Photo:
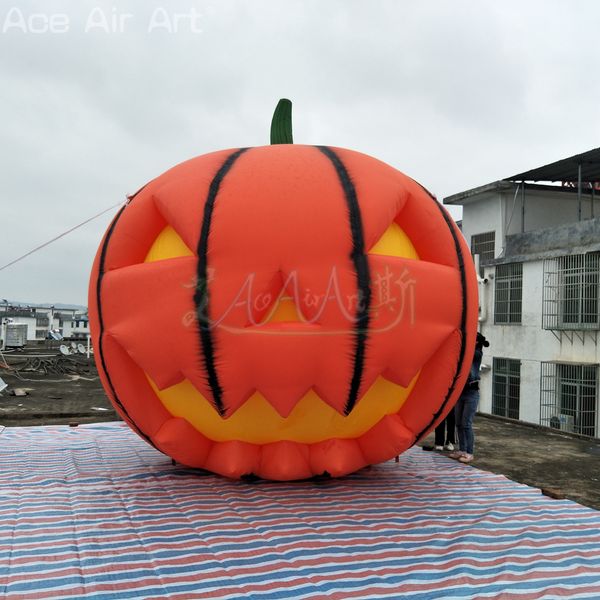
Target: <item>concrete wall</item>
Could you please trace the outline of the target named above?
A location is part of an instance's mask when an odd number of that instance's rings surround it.
[[[578,205],[576,193],[560,191],[560,187],[556,192],[533,190],[526,189],[525,196],[525,231],[530,231],[542,228],[552,227],[578,221]],[[582,195],[582,220],[591,218],[591,204],[589,195]],[[521,232],[521,215],[520,192],[514,217],[515,226],[519,228],[508,233]],[[596,201],[594,208],[598,209]]]
[[[495,192],[484,195],[480,198],[465,205],[463,209],[462,230],[468,245],[471,246],[471,235],[492,231],[496,232],[495,239],[495,257],[499,256],[503,245],[502,233],[503,229],[503,210],[500,193]]]
[[[468,200],[463,207],[463,233],[469,245],[473,234],[495,231],[495,256],[500,257],[505,249],[505,235],[517,234],[521,232],[521,192],[515,193],[516,187],[512,190],[504,190],[488,191]],[[578,223],[577,194],[570,192],[565,192],[558,186],[556,190],[525,189],[525,231],[531,231],[563,225],[567,223]],[[582,219],[589,219],[591,215],[591,198],[589,194],[582,197]],[[594,201],[594,213],[600,217],[600,192]]]
[[[535,257],[552,256],[573,253],[583,253],[600,249],[600,218],[594,218],[572,223],[563,224],[550,228],[546,228],[507,236],[506,241],[507,256],[529,256],[530,261]]]

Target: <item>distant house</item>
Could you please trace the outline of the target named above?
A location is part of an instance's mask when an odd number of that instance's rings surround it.
[[[5,320],[9,319],[13,323],[27,324],[27,341],[38,341],[46,339],[50,330],[57,332],[63,337],[71,340],[86,339],[89,334],[89,322],[87,314],[80,306],[58,305],[47,305],[12,303],[7,300],[0,302],[0,319]]]
[[[597,189],[600,178],[600,148],[445,198],[443,203],[463,206],[462,231],[480,265],[480,329],[491,343],[484,353],[484,362],[490,373],[482,375],[480,411],[592,437],[600,437],[599,382],[600,351],[598,344],[600,325],[600,206]]]
[[[90,332],[89,327],[89,320],[87,314],[80,313],[76,313],[64,321],[63,320],[62,330],[62,334],[65,339],[75,340],[87,338]]]

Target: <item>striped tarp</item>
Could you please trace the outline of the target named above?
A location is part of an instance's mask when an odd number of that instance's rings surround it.
[[[571,502],[546,499],[539,491],[415,448],[403,455],[401,460],[366,469],[345,479],[286,483],[232,481],[177,466],[142,441],[123,424],[103,424],[77,427],[6,428],[0,435],[0,596],[10,598],[261,598],[331,598],[600,598],[600,513]]]

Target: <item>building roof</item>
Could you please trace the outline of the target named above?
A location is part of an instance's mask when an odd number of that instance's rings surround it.
[[[22,318],[24,317],[29,318],[36,319],[35,313],[25,310],[13,309],[9,308],[9,309],[0,313],[0,318]]]
[[[500,180],[473,188],[448,196],[443,199],[443,204],[450,204],[463,205],[467,203],[472,199],[478,200],[481,195],[490,192],[513,190],[517,188],[519,182],[506,180]],[[554,185],[527,183],[525,188],[529,191],[541,191],[563,193],[571,193],[575,194],[577,192],[576,188]]]
[[[546,165],[516,174],[509,177],[451,195],[443,199],[443,204],[463,204],[471,198],[478,196],[487,192],[499,191],[509,189],[520,182],[535,182],[539,181],[550,182],[563,182],[578,183],[578,167],[581,163],[581,174],[583,183],[591,183],[600,182],[600,147],[592,150],[553,162]],[[571,192],[575,189],[568,186],[562,187],[529,183],[527,189],[536,189],[552,191]]]
[[[473,188],[448,196],[443,199],[443,204],[462,204],[471,197],[478,196],[487,192],[492,192],[504,189],[509,189],[515,185],[514,183],[506,181],[499,180],[480,186]]]
[[[26,303],[21,301],[17,301],[4,299],[0,299],[0,306],[5,304],[12,307],[23,307],[37,309],[53,309],[56,311],[64,311],[87,312],[87,307],[83,305],[58,303]]]
[[[578,182],[578,166],[581,165],[582,182],[600,182],[600,147],[592,150],[553,162],[546,165],[516,174],[504,179],[511,182],[523,181],[545,181]]]

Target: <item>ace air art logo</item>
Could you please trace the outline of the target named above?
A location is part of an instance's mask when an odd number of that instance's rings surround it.
[[[27,11],[17,6],[12,6],[6,10],[2,20],[2,34],[28,34],[32,35],[47,34],[67,34],[71,32],[80,32],[92,34],[107,34],[111,35],[135,32],[178,34],[183,33],[202,34],[203,14],[193,7],[184,12],[173,12],[164,7],[157,7],[145,15],[121,11],[114,7],[106,10],[96,6],[86,14],[75,17],[63,12]]]

